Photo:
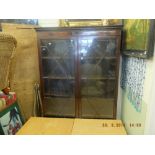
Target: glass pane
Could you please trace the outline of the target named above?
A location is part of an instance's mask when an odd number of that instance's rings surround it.
[[[80,39],[79,41],[80,45],[79,50],[80,48],[80,58],[81,80],[81,94],[82,100],[81,98],[82,104],[82,117],[91,118],[113,118],[114,97],[115,93],[116,71],[115,73],[116,67],[116,41],[115,39],[105,38],[98,38],[92,39],[86,38],[88,39]]]
[[[75,43],[75,41],[71,39],[65,40],[59,39],[61,40],[41,40],[41,55],[47,57],[45,56],[60,57],[69,57],[74,55]]]
[[[79,41],[80,47],[80,53],[82,58],[86,57],[90,57],[90,58],[94,57],[97,58],[102,57],[106,57],[110,56],[111,57],[116,55],[115,51],[116,49],[116,39],[106,38],[102,39],[104,38],[97,39],[91,38],[89,39],[82,39]]]
[[[74,76],[74,58],[54,58],[56,57],[50,58],[50,57],[48,58],[42,58],[43,70],[43,76],[61,77],[65,77],[66,79],[70,78]]]
[[[45,96],[61,97],[72,97],[70,96],[74,97],[74,80],[60,79],[44,79],[44,88]]]
[[[75,82],[74,63],[74,59],[76,48],[76,43],[73,39],[55,40],[52,39],[48,40],[41,40],[41,47],[42,67],[43,73],[44,93],[45,115],[65,117],[75,117],[75,97],[74,92]]]
[[[100,80],[93,78],[95,79],[88,79],[90,78],[82,80],[81,81],[81,93],[82,97],[93,97],[108,98],[114,98],[115,92],[114,93],[115,87],[115,80],[105,79],[107,80]]]

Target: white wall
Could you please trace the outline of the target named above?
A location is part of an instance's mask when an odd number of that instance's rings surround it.
[[[147,108],[146,121],[145,132],[143,133],[148,134],[155,134],[155,55],[152,60],[148,60],[147,63],[147,67],[146,78],[144,88],[144,100],[147,104]],[[154,52],[155,54],[155,49]]]
[[[145,126],[144,124],[144,129],[143,134],[151,134],[155,135],[155,55],[154,53],[154,57],[146,60],[146,71],[144,85],[143,96],[143,100],[145,104],[143,104],[142,110],[144,110],[143,113],[143,115],[136,115],[135,116],[134,111],[130,111],[133,109],[130,107],[130,104],[127,99],[123,101],[122,90],[119,86],[118,93],[118,100],[117,115],[117,119],[120,119],[121,114],[125,115],[124,116],[124,118],[129,118],[126,120],[136,120],[139,116],[139,120],[143,119]],[[133,130],[129,129],[131,130],[130,134],[135,134],[139,133],[142,134],[142,130],[137,132],[134,128]],[[122,108],[123,111],[123,104],[127,106],[125,113],[124,111],[120,112]],[[131,115],[132,117],[134,114],[135,118],[136,119],[131,119]],[[120,66],[120,71],[121,69],[121,64]],[[155,49],[154,52],[155,54]],[[120,86],[120,81],[119,84]],[[123,118],[122,116],[121,118]]]

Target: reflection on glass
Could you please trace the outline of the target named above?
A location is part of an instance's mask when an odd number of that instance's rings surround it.
[[[42,59],[43,67],[44,65],[43,70],[43,75],[46,76],[61,77],[69,78],[74,76],[74,59],[60,59],[54,58],[56,59]]]
[[[84,56],[91,57],[100,57],[111,56],[115,56],[116,44],[116,40],[114,39],[99,39],[101,40],[93,39],[84,39],[80,40],[80,49],[81,57],[86,57]]]

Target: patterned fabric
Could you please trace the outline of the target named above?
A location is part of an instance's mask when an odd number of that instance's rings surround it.
[[[121,81],[121,87],[126,91],[128,99],[132,104],[135,107],[136,111],[140,112],[141,110],[142,101],[143,93],[143,89],[145,77],[146,67],[146,60],[144,59],[129,57],[123,56],[122,59],[122,66]]]

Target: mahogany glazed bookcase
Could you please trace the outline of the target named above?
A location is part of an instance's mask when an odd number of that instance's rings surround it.
[[[116,118],[117,100],[118,79],[119,69],[119,63],[122,27],[120,26],[104,26],[100,27],[65,27],[43,28],[36,28],[37,33],[38,37],[38,41],[40,72],[40,78],[41,92],[43,107],[44,116],[49,117],[56,117],[91,118],[103,118],[114,119]]]

